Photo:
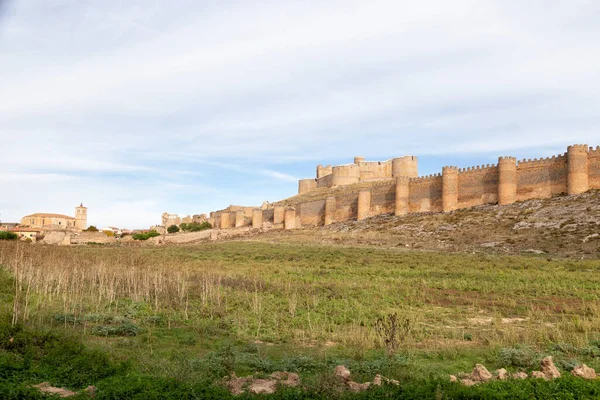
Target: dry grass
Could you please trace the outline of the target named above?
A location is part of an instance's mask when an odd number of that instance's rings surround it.
[[[66,248],[7,243],[0,244],[0,262],[14,277],[13,322],[26,321],[46,325],[57,313],[68,314],[85,321],[92,314],[127,316],[143,326],[149,318],[164,318],[170,327],[218,326],[218,335],[234,337],[246,341],[289,343],[309,347],[331,342],[358,352],[380,347],[382,343],[374,328],[377,318],[394,312],[409,324],[409,332],[398,345],[404,351],[428,350],[453,351],[459,348],[509,346],[519,343],[540,347],[553,343],[566,343],[583,348],[600,330],[600,261],[550,260],[537,257],[505,257],[485,255],[452,255],[357,248],[339,248],[251,242],[229,242],[188,247],[156,248]]]

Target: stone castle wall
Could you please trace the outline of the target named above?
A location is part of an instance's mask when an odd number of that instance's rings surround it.
[[[405,156],[383,161],[365,161],[363,157],[354,157],[354,164],[349,164],[333,166],[317,166],[315,179],[303,179],[299,181],[298,188],[298,194],[306,193],[319,188],[329,188],[338,186],[351,185],[360,182],[364,182],[393,179],[400,176],[413,177],[418,177],[418,161],[416,157],[412,156]]]
[[[292,229],[304,226],[320,226],[332,223],[393,213],[397,215],[426,212],[446,212],[487,204],[506,204],[533,199],[543,199],[562,194],[572,195],[582,193],[590,189],[600,189],[600,146],[594,149],[582,144],[569,147],[566,153],[548,158],[518,161],[513,157],[500,157],[497,164],[464,168],[444,167],[441,173],[415,178],[416,170],[411,171],[412,177],[406,175],[407,165],[412,168],[414,157],[393,160],[389,162],[380,163],[364,162],[360,157],[352,165],[332,167],[318,167],[318,175],[344,167],[336,179],[343,181],[357,179],[354,183],[363,182],[359,185],[349,187],[336,196],[324,190],[321,198],[303,202],[299,199],[293,208],[275,203],[266,208],[231,206],[227,209],[211,213],[211,220],[215,227],[223,229],[245,226],[259,228],[265,223]],[[394,161],[401,160],[395,166],[404,172],[395,178],[388,177],[388,173],[393,174]],[[333,172],[314,181],[317,186],[321,180],[334,178]],[[363,170],[359,165],[369,165]]]

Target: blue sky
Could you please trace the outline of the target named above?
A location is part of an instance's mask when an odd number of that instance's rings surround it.
[[[350,163],[355,154],[377,161],[408,154],[419,156],[421,174],[438,173],[443,165],[466,166],[496,162],[498,156],[543,157],[564,152],[569,143],[600,144],[600,5],[599,1],[421,1],[383,0],[303,1],[17,0],[1,2],[0,17],[0,219],[13,221],[33,212],[73,213],[80,201],[89,207],[89,224],[139,228],[158,223],[162,212],[190,214],[207,212],[234,204],[255,205],[295,195],[298,178],[314,177],[316,164]]]

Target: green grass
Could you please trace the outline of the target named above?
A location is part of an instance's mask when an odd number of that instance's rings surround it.
[[[25,340],[27,351],[16,350],[6,344],[13,333],[3,333],[0,357],[7,371],[18,371],[0,381],[1,390],[27,391],[27,385],[45,380],[77,390],[92,384],[98,386],[100,398],[162,398],[167,391],[175,398],[221,397],[223,388],[211,386],[231,370],[242,376],[284,370],[300,373],[306,388],[281,391],[280,398],[347,396],[331,392],[330,373],[337,364],[348,365],[357,381],[370,381],[377,372],[402,382],[401,387],[370,391],[356,398],[437,398],[489,398],[547,398],[571,391],[581,398],[593,398],[598,384],[567,378],[554,382],[498,382],[471,389],[449,383],[447,375],[470,371],[475,363],[483,363],[491,370],[504,367],[511,371],[536,369],[542,357],[551,354],[564,373],[581,361],[600,370],[599,261],[525,256],[467,255],[236,241],[181,247],[141,248],[47,247],[8,243],[0,245],[0,263],[6,266],[0,274],[0,316],[10,325],[16,293],[18,305],[16,315],[23,336],[50,335],[54,344],[48,346],[38,339]],[[395,312],[410,325],[394,354],[388,355],[373,326],[378,318]],[[88,367],[80,363],[83,359],[94,363]],[[52,351],[61,347],[64,357]],[[15,293],[15,283],[23,285]],[[101,368],[107,375],[96,375]]]

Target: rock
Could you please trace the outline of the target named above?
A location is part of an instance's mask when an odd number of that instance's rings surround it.
[[[524,250],[525,253],[538,254],[545,254],[545,252],[541,250],[533,249],[528,249]]]
[[[496,370],[495,373],[498,380],[507,380],[509,377],[507,370],[503,368]]]
[[[300,378],[298,374],[294,373],[290,373],[286,372],[277,371],[271,374],[271,378],[278,380],[282,384],[287,386],[294,387],[298,386],[300,383]]]
[[[487,243],[483,243],[479,246],[481,247],[486,248],[492,248],[497,246],[501,243],[497,242],[489,242]]]
[[[460,383],[466,386],[472,386],[477,384],[478,383],[470,379],[462,379],[461,378]]]
[[[250,384],[249,388],[249,392],[253,394],[271,394],[275,392],[277,385],[277,381],[273,379],[256,379]]]
[[[596,233],[589,235],[585,237],[582,241],[583,243],[587,243],[590,239],[599,237],[600,235],[600,234]]]
[[[456,376],[452,375],[450,375],[450,381],[453,382],[457,382],[458,380]]]
[[[94,397],[96,396],[97,388],[94,386],[89,385],[84,391],[90,397]]]
[[[583,364],[581,365],[576,367],[570,372],[573,376],[582,378],[587,379],[596,379],[596,373],[594,369],[587,366],[587,365]]]
[[[352,381],[348,381],[347,384],[349,390],[354,392],[358,392],[363,391],[368,389],[371,383],[369,382],[363,383],[359,383]]]
[[[476,382],[486,382],[492,379],[492,375],[486,368],[486,367],[481,364],[476,364],[471,374],[470,379]]]
[[[374,377],[372,384],[375,386],[382,386],[382,376],[378,374]]]
[[[334,371],[334,375],[341,378],[345,381],[349,381],[351,376],[351,374],[349,370],[344,366],[340,365],[336,367]]]
[[[549,380],[549,379],[543,372],[539,371],[532,371],[531,376],[533,378],[539,379],[540,378],[545,380]]]
[[[528,376],[527,373],[523,372],[517,372],[513,374],[512,373],[512,378],[522,380],[527,379]]]
[[[226,386],[232,395],[239,395],[244,393],[244,385],[253,378],[251,376],[247,377],[237,377],[234,371],[231,376],[225,383]]]
[[[541,369],[544,374],[550,379],[553,379],[558,378],[562,375],[554,364],[552,358],[552,356],[548,356],[541,360]]]
[[[44,382],[37,385],[32,386],[37,389],[46,394],[57,395],[62,398],[66,398],[68,397],[75,396],[77,393],[64,388],[60,388],[51,386],[48,382]]]

